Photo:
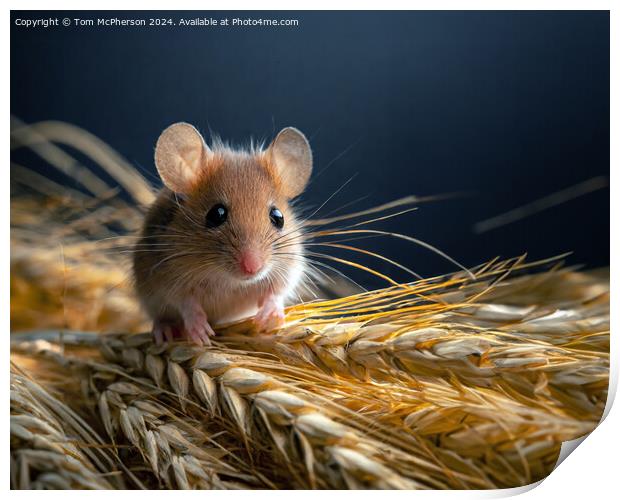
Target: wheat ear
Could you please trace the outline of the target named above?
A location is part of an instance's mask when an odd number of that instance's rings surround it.
[[[124,483],[118,475],[112,475],[108,479],[104,473],[114,472],[113,459],[103,450],[96,447],[102,443],[96,436],[95,432],[76,415],[74,411],[35,382],[23,371],[12,365],[11,372],[11,411],[10,424],[11,444],[11,486],[15,489],[111,489],[122,487]]]

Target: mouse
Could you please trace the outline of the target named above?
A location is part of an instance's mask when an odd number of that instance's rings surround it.
[[[213,137],[209,146],[195,126],[182,122],[171,125],[160,134],[155,147],[155,165],[163,186],[147,211],[141,231],[132,251],[134,287],[142,307],[153,321],[152,332],[156,343],[171,342],[175,338],[184,338],[198,345],[210,345],[216,326],[250,317],[259,333],[274,330],[284,323],[284,304],[294,297],[297,288],[304,278],[307,260],[304,255],[302,225],[290,203],[304,191],[312,172],[312,151],[304,134],[293,126],[282,129],[267,147],[253,144],[246,148],[235,148]]]

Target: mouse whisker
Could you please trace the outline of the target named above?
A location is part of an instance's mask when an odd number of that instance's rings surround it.
[[[398,285],[398,282],[397,282],[388,276],[373,269],[358,263],[345,259],[340,258],[317,252],[309,252],[307,254],[317,258],[321,258],[336,262],[350,266],[367,272],[373,275],[383,279],[392,285]]]
[[[316,246],[337,248],[351,251],[360,253],[374,257],[389,263],[405,271],[412,276],[417,279],[424,279],[420,275],[407,267],[380,254],[349,245],[345,245],[339,244],[332,242],[327,242],[325,243],[309,243],[306,245],[307,247]]]
[[[203,255],[203,252],[196,252],[180,251],[169,255],[162,259],[150,269],[151,273],[163,264],[173,259],[179,259],[177,258],[188,256]]]
[[[421,240],[410,236],[399,233],[385,231],[366,229],[361,230],[359,229],[350,229],[345,231],[337,230],[332,231],[330,230],[321,232],[323,236],[350,234],[374,234],[387,236],[411,242],[429,250],[447,260],[466,272],[470,277],[474,277],[469,269],[454,259],[432,245]]]
[[[339,271],[334,268],[314,259],[306,257],[301,258],[298,254],[290,253],[279,253],[278,256],[285,256],[292,261],[306,264],[313,268],[327,279],[333,283],[335,283],[333,279],[323,271],[315,267],[316,265],[328,268],[330,270],[335,272],[341,276],[353,282],[357,287],[363,288]]]

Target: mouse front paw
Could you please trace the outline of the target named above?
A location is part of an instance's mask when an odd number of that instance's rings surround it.
[[[266,332],[280,328],[285,323],[285,316],[282,298],[274,296],[269,296],[262,304],[254,318],[254,322],[259,332]]]
[[[210,337],[217,335],[209,323],[206,315],[201,305],[194,301],[190,301],[182,308],[182,313],[184,325],[184,334],[187,339],[198,345],[211,345]]]
[[[190,341],[198,345],[203,345],[207,346],[211,345],[210,337],[216,336],[212,326],[206,321],[206,317],[203,323],[199,322],[186,326],[185,330],[186,336]]]
[[[175,322],[158,318],[153,321],[152,332],[156,345],[160,345],[164,342],[173,342],[175,337],[179,337],[183,335],[183,330],[182,326]]]

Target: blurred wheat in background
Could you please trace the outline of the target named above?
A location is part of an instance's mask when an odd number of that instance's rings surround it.
[[[55,175],[14,163],[11,167],[11,481],[12,488],[174,488],[187,489],[314,488],[471,489],[515,487],[541,480],[554,468],[562,442],[583,436],[595,428],[605,409],[609,370],[609,278],[606,270],[582,272],[563,266],[561,256],[529,264],[525,258],[496,259],[465,272],[407,283],[388,282],[389,287],[360,293],[337,280],[319,296],[288,307],[285,327],[266,336],[255,333],[249,321],[224,327],[212,347],[200,348],[183,342],[154,346],[146,321],[132,294],[128,271],[131,245],[145,208],[153,200],[153,188],[129,163],[102,141],[81,129],[58,121],[27,125],[13,118],[10,147],[30,149]],[[63,175],[74,179],[78,188],[69,188],[59,180]]]

